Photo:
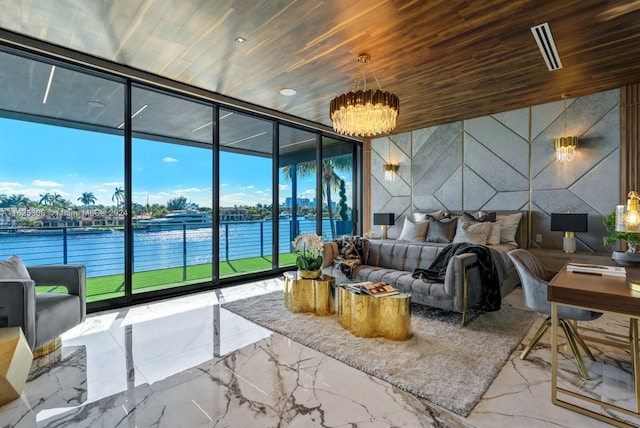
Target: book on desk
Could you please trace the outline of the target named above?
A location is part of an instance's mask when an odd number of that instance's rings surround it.
[[[594,264],[582,263],[573,263],[571,262],[566,265],[567,272],[579,273],[588,274],[594,274],[599,275],[621,277],[626,277],[626,270],[624,267],[616,266],[611,266]]]
[[[379,282],[375,283],[371,282],[361,282],[357,283],[353,283],[345,284],[344,287],[349,290],[357,294],[365,294],[370,295],[376,297],[381,297],[395,295],[399,293],[394,287],[387,283],[383,282]]]

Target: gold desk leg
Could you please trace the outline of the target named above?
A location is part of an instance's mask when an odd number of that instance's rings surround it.
[[[636,404],[636,412],[640,412],[640,362],[638,340],[638,321],[635,317],[630,319],[631,327],[631,338],[632,342],[631,346],[633,367],[634,381]]]
[[[558,405],[557,392],[557,361],[558,341],[557,339],[558,329],[557,302],[551,302],[551,318],[552,316],[551,324],[552,328],[551,335],[552,352],[551,353],[551,383],[552,403]]]

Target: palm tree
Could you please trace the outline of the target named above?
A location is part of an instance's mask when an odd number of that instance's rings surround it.
[[[124,190],[120,187],[116,187],[114,193],[112,197],[112,201],[116,202],[116,208],[119,208],[120,206],[124,201]]]
[[[349,155],[335,157],[322,160],[322,186],[323,194],[326,200],[331,229],[332,237],[336,237],[336,231],[334,221],[331,192],[339,190],[342,181],[336,172],[336,170],[352,169],[353,165],[353,157]],[[295,165],[297,175],[300,177],[314,176],[316,172],[316,161],[307,161]],[[293,165],[288,165],[283,168],[282,174],[286,180],[292,181],[292,169]]]
[[[54,193],[51,198],[51,205],[57,207],[59,207],[65,209],[71,208],[73,204],[68,200],[64,198],[59,194],[58,193]]]
[[[53,201],[53,196],[51,193],[47,192],[48,193],[40,194],[40,199],[38,202],[38,203],[46,206],[47,205],[52,205]]]
[[[90,205],[96,204],[95,203],[97,199],[92,192],[83,192],[81,198],[80,196],[77,200],[83,203],[85,207],[85,209],[88,209]]]
[[[13,194],[6,198],[6,203],[7,203],[9,207],[14,206],[17,208],[24,207],[28,206],[31,201],[22,194]]]

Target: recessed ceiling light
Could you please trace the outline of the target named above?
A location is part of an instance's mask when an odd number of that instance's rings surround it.
[[[234,40],[238,43],[245,43],[247,40],[244,38],[242,37],[238,37]]]
[[[93,100],[86,101],[89,106],[94,107],[103,108],[104,106],[104,104],[102,102]]]
[[[286,96],[292,96],[296,94],[297,93],[295,89],[289,88],[284,88],[280,90],[280,94]]]

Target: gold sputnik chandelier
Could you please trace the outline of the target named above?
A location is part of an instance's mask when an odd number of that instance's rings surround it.
[[[333,123],[333,129],[340,134],[365,137],[388,133],[396,127],[396,120],[399,113],[399,100],[397,96],[391,93],[383,91],[374,73],[374,76],[378,89],[366,89],[366,77],[364,67],[370,60],[370,55],[361,53],[357,58],[358,66],[358,72],[351,91],[335,97],[330,104],[330,117]]]

